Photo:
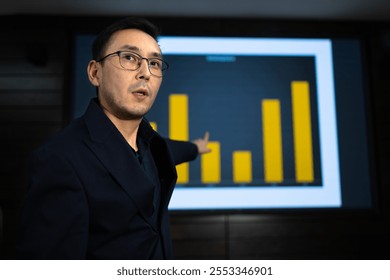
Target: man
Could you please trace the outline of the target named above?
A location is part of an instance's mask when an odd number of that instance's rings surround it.
[[[23,208],[20,235],[17,252],[20,259],[162,259],[172,258],[171,240],[169,234],[168,205],[177,177],[175,165],[195,158],[197,154],[207,152],[208,135],[191,143],[164,139],[154,131],[144,117],[151,107],[157,95],[164,72],[168,66],[162,59],[161,51],[156,40],[157,33],[155,27],[145,20],[127,18],[111,25],[98,36],[93,45],[93,59],[87,67],[89,81],[97,87],[98,97],[92,100],[85,114],[70,124],[64,131],[34,153],[30,162],[29,187]]]

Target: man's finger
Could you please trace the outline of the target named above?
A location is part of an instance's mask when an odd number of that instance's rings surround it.
[[[208,142],[209,138],[209,132],[207,132],[209,131],[205,132],[203,139],[204,140]]]

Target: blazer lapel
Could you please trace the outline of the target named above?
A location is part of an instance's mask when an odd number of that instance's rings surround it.
[[[153,213],[153,205],[154,185],[143,170],[135,156],[132,152],[126,141],[109,119],[104,114],[97,103],[96,99],[91,101],[84,118],[91,137],[91,139],[85,142],[96,155],[105,167],[112,175],[118,183],[126,192],[145,218],[149,218]]]
[[[151,149],[155,162],[156,166],[159,166],[160,170],[161,194],[161,203],[160,207],[163,209],[168,207],[169,202],[173,192],[175,183],[176,183],[177,175],[175,165],[172,158],[168,152],[168,148],[166,143],[160,136],[156,136],[153,140],[155,143],[155,145],[151,145]],[[170,159],[170,164],[167,164],[166,159]]]

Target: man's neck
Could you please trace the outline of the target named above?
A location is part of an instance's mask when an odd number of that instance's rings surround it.
[[[122,135],[131,147],[136,151],[138,151],[137,141],[137,135],[140,123],[141,123],[142,119],[125,120],[117,118],[117,117],[109,112],[103,108],[103,111],[112,122]]]

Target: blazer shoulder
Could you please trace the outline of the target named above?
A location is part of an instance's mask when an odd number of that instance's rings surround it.
[[[49,151],[60,154],[68,154],[77,151],[77,146],[82,145],[84,140],[88,137],[88,133],[83,119],[79,118],[71,122],[68,126],[64,128],[38,147],[31,153],[34,155],[45,153]]]

